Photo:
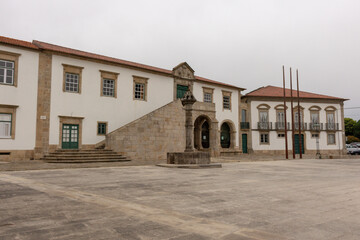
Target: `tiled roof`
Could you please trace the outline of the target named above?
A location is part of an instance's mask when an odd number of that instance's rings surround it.
[[[283,92],[283,88],[279,87],[271,86],[265,86],[267,87],[262,87],[255,90],[246,94],[245,97],[284,97]],[[309,92],[299,91],[299,98],[323,99],[324,99],[345,100],[347,99],[330,96],[312,93]],[[286,97],[290,97],[291,93],[291,89],[285,89],[285,93]],[[293,97],[297,97],[297,91],[293,89]]]
[[[110,62],[120,64],[125,66],[143,69],[165,74],[169,75],[173,74],[171,70],[164,69],[147,65],[119,59],[101,55],[96,54],[73,49],[60,46],[39,41],[34,40],[33,43],[41,49],[48,50],[61,53],[69,54],[83,57]],[[244,89],[233,85],[227,84],[220,82],[197,76],[195,76],[196,79],[203,82],[213,84],[221,85],[233,88],[244,90]]]
[[[2,36],[0,36],[0,43],[3,43],[18,46],[34,49],[38,49],[38,47],[30,42],[19,40]]]

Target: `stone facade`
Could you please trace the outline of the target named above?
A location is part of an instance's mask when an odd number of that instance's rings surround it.
[[[106,148],[108,148],[125,155],[134,160],[146,160],[150,159],[155,160],[166,160],[166,156],[167,152],[180,152],[185,150],[185,112],[181,103],[180,100],[176,100],[116,130],[106,135]]]
[[[49,151],[49,139],[50,125],[51,87],[51,75],[52,59],[52,55],[47,53],[41,52],[39,55],[39,76],[38,81],[37,112],[36,133],[35,154],[35,158],[40,158]]]

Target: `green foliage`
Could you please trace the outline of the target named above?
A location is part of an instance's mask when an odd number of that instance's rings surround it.
[[[357,123],[356,121],[350,118],[344,118],[345,128],[345,135],[348,136],[354,136],[354,127]]]
[[[354,126],[353,131],[353,135],[358,138],[360,138],[360,119]]]
[[[347,140],[346,143],[349,144],[353,142],[360,142],[360,139],[354,136],[347,136]]]

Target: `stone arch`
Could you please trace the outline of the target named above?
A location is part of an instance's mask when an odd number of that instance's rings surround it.
[[[222,121],[220,125],[220,144],[221,148],[229,148],[234,149],[234,148],[236,144],[236,129],[234,124],[231,120],[227,119],[223,121]],[[228,141],[230,142],[226,143],[226,137],[230,137],[229,138]],[[227,131],[229,135],[230,136],[227,136]]]
[[[259,109],[269,110],[271,108],[270,105],[266,104],[261,104],[256,107]]]
[[[329,106],[325,108],[325,111],[336,111],[336,108],[333,106]]]
[[[194,148],[198,150],[203,150],[210,149],[211,146],[212,148],[212,143],[211,139],[214,137],[212,131],[212,122],[213,122],[209,116],[205,115],[199,115],[194,122]]]
[[[308,110],[313,111],[320,111],[321,109],[322,108],[316,105],[314,105],[308,108],[310,109]]]
[[[284,104],[279,104],[274,107],[276,110],[284,110]],[[288,106],[286,106],[286,111],[288,108]]]

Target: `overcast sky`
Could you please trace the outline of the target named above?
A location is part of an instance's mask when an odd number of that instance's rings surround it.
[[[352,99],[344,103],[346,108],[359,107],[355,109],[345,109],[345,117],[360,119],[360,0],[257,0],[217,1],[203,0],[181,1],[163,0],[99,1],[35,0],[29,1],[1,0],[0,35],[29,41],[37,40],[164,68],[171,69],[179,63],[185,61],[194,69],[197,75],[247,88],[247,92],[262,86],[271,85],[282,86],[282,65],[285,65],[289,80],[289,66],[299,69],[300,90]]]

